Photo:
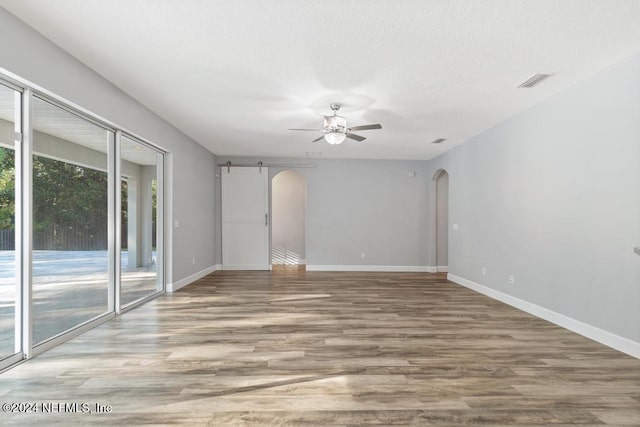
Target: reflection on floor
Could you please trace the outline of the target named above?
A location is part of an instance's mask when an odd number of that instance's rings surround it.
[[[272,263],[276,265],[298,265],[300,261],[300,255],[297,253],[289,250],[279,245],[272,243],[271,248],[271,253]]]
[[[4,425],[23,425],[41,422],[50,425],[269,425],[529,425],[640,425],[640,361],[447,281],[444,275],[420,273],[348,273],[308,272],[295,268],[265,272],[219,271],[173,294],[165,295],[0,375],[0,394],[4,402],[88,403],[92,411],[96,404],[112,406],[110,414],[44,413],[0,413]]]

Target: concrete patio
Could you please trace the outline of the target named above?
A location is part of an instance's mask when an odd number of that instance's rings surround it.
[[[42,342],[75,326],[107,312],[108,302],[108,251],[33,251],[33,301],[34,313],[33,333],[34,343]],[[13,251],[0,251],[0,359],[11,354],[14,346],[15,296],[15,263]],[[132,269],[128,267],[128,253],[124,250],[121,254],[121,268],[122,276],[121,299],[123,306],[155,292],[156,288],[156,262],[152,266]],[[152,259],[156,260],[155,252]]]

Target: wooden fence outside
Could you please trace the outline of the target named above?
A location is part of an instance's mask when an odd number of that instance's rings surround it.
[[[98,230],[80,230],[65,228],[35,231],[33,237],[33,250],[106,250],[108,243],[107,229],[106,228]],[[15,230],[0,230],[0,250],[15,250]]]
[[[108,236],[106,228],[98,230],[80,230],[60,227],[56,230],[49,230],[35,231],[33,238],[33,250],[106,250],[108,246]],[[0,250],[15,250],[15,230],[9,229],[2,229],[0,232]],[[128,236],[126,224],[123,224],[121,236],[121,247],[124,249],[128,247]],[[156,229],[155,224],[152,230],[152,246],[156,248]]]

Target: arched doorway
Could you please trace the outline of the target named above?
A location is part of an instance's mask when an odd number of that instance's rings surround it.
[[[448,219],[449,215],[449,175],[446,170],[441,170],[435,175],[436,189],[436,228],[435,232],[436,240],[436,272],[448,272],[448,235],[449,223]]]
[[[306,178],[293,170],[284,170],[273,176],[271,194],[272,199],[271,250],[271,264],[276,265],[306,265],[306,214],[307,192]]]

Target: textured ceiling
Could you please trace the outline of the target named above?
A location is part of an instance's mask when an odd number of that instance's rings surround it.
[[[321,152],[323,157],[343,158],[429,159],[492,127],[570,85],[640,49],[640,1],[634,0],[437,0],[134,0],[0,0],[2,6],[216,154],[292,157],[303,157],[307,151]],[[384,129],[360,132],[368,139],[363,143],[349,142],[336,146],[309,142],[320,134],[288,131],[291,127],[319,128],[331,102],[341,102],[349,126],[380,122]],[[518,90],[517,86],[537,71],[554,75],[534,88]],[[448,139],[438,146],[429,143],[439,137]]]

